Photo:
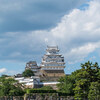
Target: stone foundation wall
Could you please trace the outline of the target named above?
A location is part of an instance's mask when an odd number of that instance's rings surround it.
[[[45,76],[48,77],[61,77],[65,75],[64,73],[55,73],[57,72],[53,73],[48,73],[44,70],[41,70],[41,72],[45,78]]]
[[[45,82],[47,82],[58,81],[59,78],[61,78],[56,76],[54,77],[50,77],[46,76],[44,77],[40,77],[40,81]]]
[[[2,97],[0,97],[0,100],[73,100],[75,99],[71,96],[59,96],[55,93],[50,94],[52,93],[35,93],[33,94],[27,94],[23,97],[17,96],[12,96],[6,97],[8,96]]]
[[[60,77],[66,75],[63,73],[46,73],[47,76],[52,77]]]
[[[25,100],[24,97],[20,96],[3,96],[5,97],[0,97],[0,100]]]

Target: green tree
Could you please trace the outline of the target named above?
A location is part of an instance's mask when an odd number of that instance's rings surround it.
[[[9,77],[9,75],[4,74],[0,77]]]
[[[98,82],[98,85],[100,85],[100,69],[97,62],[93,64],[94,63],[87,61],[89,62],[87,62],[83,64],[81,64],[81,69],[77,70],[73,72],[72,73],[72,74],[68,76],[62,77],[57,81],[61,82],[57,85],[59,90],[60,91],[65,92],[71,95],[74,94],[75,99],[78,100],[86,100],[88,97],[89,99],[91,94],[92,96],[94,90],[96,90],[94,91],[98,91],[98,89],[96,87],[98,86],[94,86],[93,83],[94,82]],[[94,87],[95,89],[93,90]]]
[[[5,79],[7,78],[1,77],[0,80],[0,96],[20,96],[24,94],[23,90],[22,89],[18,83],[17,82],[17,81],[11,78]]]
[[[89,87],[90,91],[89,89],[88,99],[91,100],[99,100],[100,98],[100,83],[96,82],[91,82],[90,89]]]
[[[88,94],[91,82],[97,82],[99,79],[98,75],[99,71],[99,68],[98,63],[92,64],[92,62],[88,62],[90,61],[86,62],[85,64],[81,64],[81,69],[79,71],[76,75],[75,86],[74,91],[75,97],[74,95],[75,99],[77,99],[82,100],[88,98]]]
[[[75,96],[73,97],[77,100],[86,100],[88,92],[87,89],[88,91],[88,80],[86,79],[81,79],[77,81],[76,80],[75,86],[74,90],[73,88]]]
[[[74,74],[71,75],[62,77],[57,81],[61,83],[57,84],[57,86],[59,90],[59,91],[70,94],[71,95],[75,94],[74,93],[73,89],[74,87],[75,79],[73,78],[75,78]]]
[[[32,70],[28,69],[26,70],[22,73],[23,78],[24,77],[29,77],[34,76],[34,72]]]
[[[99,70],[97,74],[97,79],[99,80],[97,80],[100,84],[100,67]]]

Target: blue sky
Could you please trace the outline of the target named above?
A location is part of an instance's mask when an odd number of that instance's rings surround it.
[[[75,70],[80,68],[80,63],[83,63],[89,60],[95,62],[96,60],[99,64],[100,63],[99,58],[100,60],[100,11],[99,13],[100,5],[100,1],[98,0],[0,0],[0,75],[4,74],[8,74],[13,75],[17,73],[22,73],[20,72],[24,71],[26,62],[30,61],[31,60],[36,60],[38,64],[39,65],[40,65],[42,56],[45,54],[46,46],[49,45],[58,45],[60,52],[65,58],[66,66],[65,70],[66,74],[68,74]]]

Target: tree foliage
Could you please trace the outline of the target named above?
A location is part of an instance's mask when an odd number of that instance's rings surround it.
[[[50,86],[44,86],[39,89],[41,90],[52,90],[54,89]]]
[[[34,76],[34,72],[32,70],[28,69],[26,70],[22,73],[23,78],[24,77],[29,77]]]
[[[100,88],[97,87],[100,87],[100,69],[97,62],[94,65],[93,63],[88,61],[89,62],[84,63],[86,64],[81,64],[81,69],[74,71],[71,75],[63,77],[59,79],[60,84],[57,85],[60,91],[72,94],[74,94],[75,99],[78,100],[83,100],[89,98],[89,100],[99,100],[97,99],[93,99],[94,97],[98,98],[100,96],[100,92],[97,91],[100,91]]]
[[[98,82],[91,82],[91,84],[89,88],[90,88],[89,92],[88,97],[89,100],[99,100],[100,98],[100,83]]]
[[[81,70],[77,73],[75,82],[75,86],[74,91],[76,100],[77,99],[81,99],[79,100],[89,98],[88,95],[89,91],[90,93],[91,87],[90,86],[92,82],[98,82],[100,81],[100,77],[98,77],[99,73],[99,69],[100,71],[98,64],[99,63],[92,64],[94,63],[87,61],[89,62],[84,63],[86,64],[81,64]],[[100,84],[100,83],[97,83],[99,84]]]
[[[72,75],[68,76],[61,77],[58,81],[61,83],[59,84],[57,84],[57,86],[59,90],[60,91],[65,93],[72,94],[73,96],[74,93],[73,89],[75,81],[74,78],[76,78]]]
[[[7,78],[1,77],[0,78],[0,96],[20,96],[24,94],[23,89],[22,91],[21,85],[17,83],[17,81],[11,78],[5,79]]]

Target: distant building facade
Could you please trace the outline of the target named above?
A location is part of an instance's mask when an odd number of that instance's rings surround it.
[[[47,46],[46,53],[46,55],[45,53],[42,59],[41,66],[40,64],[41,70],[41,72],[43,76],[56,77],[64,76],[65,75],[64,72],[65,65],[64,58],[60,53],[59,55],[59,51],[58,46]]]

